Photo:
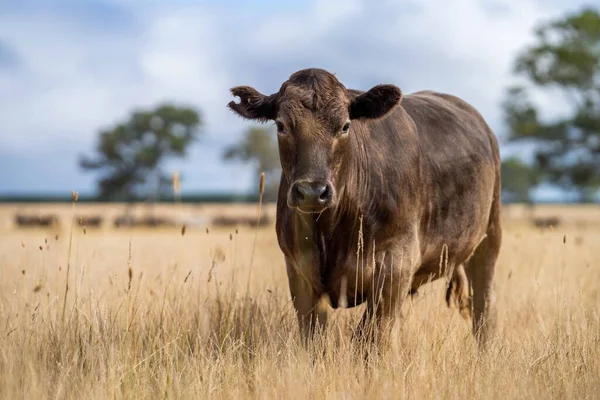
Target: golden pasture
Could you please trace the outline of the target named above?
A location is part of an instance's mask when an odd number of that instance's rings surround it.
[[[67,398],[78,399],[114,398],[185,399],[233,398],[286,399],[443,399],[599,398],[600,386],[600,206],[539,206],[532,212],[537,216],[559,216],[562,224],[552,229],[538,229],[528,223],[529,211],[519,206],[505,206],[503,244],[496,275],[499,334],[488,353],[479,353],[469,327],[456,310],[445,305],[443,280],[428,285],[404,307],[405,323],[395,329],[392,349],[366,363],[348,338],[363,308],[330,311],[329,335],[317,341],[313,349],[305,350],[300,345],[283,262],[273,226],[256,230],[247,227],[217,228],[210,226],[210,217],[223,214],[256,215],[255,205],[157,205],[151,210],[139,205],[133,212],[184,217],[199,224],[188,224],[182,236],[181,227],[153,229],[115,229],[110,226],[111,218],[124,211],[124,205],[65,204],[1,205],[0,209],[0,397],[7,399]],[[15,212],[55,213],[61,217],[61,227],[50,229],[19,229],[12,223]],[[73,215],[106,215],[105,226],[97,229],[70,226]],[[274,205],[267,205],[263,210],[274,217]]]

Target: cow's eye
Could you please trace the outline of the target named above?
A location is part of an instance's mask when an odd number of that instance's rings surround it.
[[[280,121],[276,121],[277,132],[280,134],[284,134],[285,133],[285,129],[284,124]]]
[[[342,128],[341,133],[344,134],[348,133],[348,132],[350,128],[350,122],[347,122]]]

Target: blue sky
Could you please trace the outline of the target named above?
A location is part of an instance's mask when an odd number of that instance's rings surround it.
[[[0,194],[27,193],[94,192],[94,175],[79,170],[77,157],[93,149],[97,132],[125,118],[133,108],[151,106],[166,100],[199,107],[204,117],[203,135],[184,160],[169,164],[169,168],[181,170],[184,192],[215,191],[247,192],[253,183],[251,167],[223,163],[220,156],[224,147],[236,141],[249,125],[226,109],[230,87],[242,84],[253,86],[264,93],[274,92],[289,75],[300,68],[319,67],[333,71],[347,87],[366,89],[378,83],[396,83],[406,93],[428,88],[455,94],[476,105],[502,140],[503,128],[499,105],[506,86],[514,82],[510,65],[517,51],[533,40],[532,30],[539,22],[579,8],[585,2],[573,1],[509,0],[403,1],[377,0],[216,1],[200,0],[151,1],[131,0],[64,1],[0,0]],[[564,108],[558,100],[538,95],[546,115],[554,115]],[[544,188],[540,194],[552,196],[552,191]]]

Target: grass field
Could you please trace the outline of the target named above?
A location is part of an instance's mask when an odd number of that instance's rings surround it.
[[[259,229],[188,226],[183,236],[180,227],[155,230],[71,227],[72,216],[93,213],[113,216],[123,211],[122,205],[47,205],[7,205],[0,207],[0,393],[1,399],[192,398],[362,399],[367,398],[455,399],[600,398],[600,207],[538,207],[535,215],[558,215],[564,223],[553,229],[535,229],[526,220],[527,212],[518,206],[504,207],[504,240],[496,274],[500,332],[488,354],[479,354],[468,323],[444,303],[444,281],[428,285],[404,307],[405,323],[395,330],[391,351],[365,364],[348,338],[363,308],[330,311],[329,335],[308,352],[300,346],[282,258],[272,226]],[[159,206],[154,213],[204,218],[223,213],[256,214],[256,206]],[[12,222],[16,211],[54,212],[61,217],[60,229],[17,229]],[[264,212],[273,214],[272,204]]]

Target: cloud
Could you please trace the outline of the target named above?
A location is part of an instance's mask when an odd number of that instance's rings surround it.
[[[498,134],[502,131],[499,104],[504,89],[511,81],[511,63],[516,51],[532,39],[532,27],[544,18],[557,16],[567,8],[567,2],[545,4],[532,0],[516,3],[506,0],[488,1],[462,0],[442,2],[432,0],[416,1],[323,0],[287,2],[236,2],[218,5],[206,1],[148,2],[107,0],[99,2],[63,3],[48,5],[27,1],[0,10],[0,92],[10,94],[0,98],[0,156],[10,160],[13,167],[34,178],[25,180],[32,191],[45,186],[35,182],[53,182],[57,190],[70,190],[73,183],[91,189],[92,177],[77,170],[77,155],[92,149],[97,131],[125,118],[130,110],[168,100],[198,106],[204,117],[204,138],[197,143],[186,161],[171,164],[183,170],[189,190],[246,190],[252,186],[252,171],[240,165],[224,165],[219,157],[222,148],[237,139],[248,125],[226,109],[230,87],[247,83],[266,93],[274,92],[293,71],[313,65],[331,70],[349,87],[365,89],[380,82],[397,83],[405,93],[423,89],[446,91],[464,97],[481,111]],[[24,190],[23,184],[3,175],[1,191]]]

